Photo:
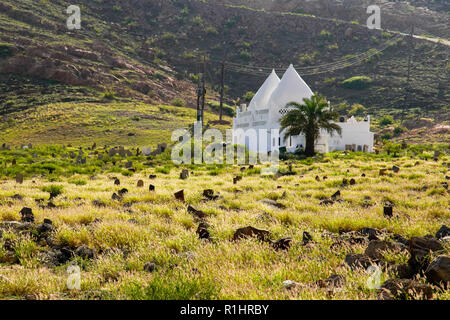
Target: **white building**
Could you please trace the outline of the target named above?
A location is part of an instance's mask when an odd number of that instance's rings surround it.
[[[248,151],[267,153],[285,146],[288,152],[293,152],[299,148],[305,148],[305,137],[301,135],[289,137],[285,142],[283,132],[278,134],[276,130],[280,128],[280,118],[287,113],[286,105],[291,102],[302,103],[304,98],[311,98],[313,93],[291,64],[280,81],[274,70],[255,95],[248,106],[242,105],[236,109],[236,116],[233,120],[233,143],[247,146]],[[315,147],[318,152],[326,153],[337,150],[348,150],[368,152],[373,152],[374,135],[370,130],[370,115],[363,121],[358,121],[353,117],[346,121],[342,117],[338,123],[342,130],[342,135],[335,133],[331,135],[322,130]]]

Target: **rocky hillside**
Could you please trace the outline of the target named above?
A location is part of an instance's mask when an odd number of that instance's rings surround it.
[[[170,103],[175,97],[186,100],[188,106],[194,106],[197,75],[202,69],[202,57],[206,56],[206,74],[210,89],[216,89],[219,81],[220,61],[226,60],[225,78],[228,101],[241,97],[248,91],[255,91],[268,73],[268,68],[277,67],[279,73],[293,62],[314,91],[319,91],[335,103],[361,104],[377,115],[389,113],[396,117],[426,116],[442,121],[449,120],[449,80],[448,46],[423,39],[412,39],[394,32],[367,29],[359,23],[366,19],[367,13],[358,19],[338,12],[340,19],[324,18],[295,5],[299,1],[276,1],[286,6],[273,11],[238,6],[229,1],[164,0],[93,1],[81,0],[82,30],[69,31],[66,27],[68,1],[5,0],[0,5],[0,75],[1,79],[0,110],[2,114],[51,102],[68,101],[101,101],[107,98],[139,100],[151,103]],[[429,9],[432,16],[445,14],[437,11],[437,7]],[[318,5],[319,14],[327,12]],[[393,29],[403,30],[400,24]],[[408,79],[408,64],[411,73]],[[208,92],[214,96],[214,90]]]

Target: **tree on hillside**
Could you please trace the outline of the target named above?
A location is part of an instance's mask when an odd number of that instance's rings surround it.
[[[340,136],[341,130],[340,126],[332,122],[337,120],[339,114],[332,109],[328,104],[326,98],[316,93],[311,99],[304,99],[303,103],[292,102],[287,104],[285,108],[294,108],[281,118],[281,132],[285,131],[284,139],[286,140],[289,136],[296,136],[301,134],[305,136],[306,141],[305,152],[306,156],[314,156],[315,152],[314,147],[320,133],[320,129],[324,129],[330,134],[337,132]]]

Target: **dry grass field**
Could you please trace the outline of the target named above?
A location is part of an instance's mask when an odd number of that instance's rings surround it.
[[[381,290],[368,288],[367,281],[370,276],[365,267],[352,267],[344,261],[349,253],[365,253],[372,231],[359,231],[363,228],[373,228],[377,238],[393,244],[391,249],[376,252],[380,257],[374,260],[381,270],[380,283],[399,276],[393,271],[399,264],[407,265],[410,254],[402,240],[436,234],[440,227],[450,222],[450,198],[446,184],[450,157],[442,154],[436,162],[430,152],[415,156],[401,152],[401,156],[333,153],[315,159],[282,161],[279,176],[266,178],[259,174],[260,166],[242,169],[238,166],[175,166],[168,159],[169,153],[147,159],[141,155],[125,158],[105,156],[100,162],[95,154],[87,157],[87,164],[77,165],[72,160],[62,157],[70,148],[42,147],[29,150],[1,151],[0,216],[0,299],[378,299]],[[269,231],[267,238],[251,237],[232,241],[235,230],[248,226]],[[416,283],[432,288],[432,299],[450,299],[450,290],[426,283],[426,276],[415,275]],[[67,288],[68,266],[80,265],[81,290]],[[24,207],[32,208],[35,223],[22,223],[20,211]],[[444,249],[431,253],[432,257],[449,253],[450,245],[448,237],[440,240]],[[382,210],[386,204],[393,205],[393,217],[386,217]],[[204,189],[212,189],[218,197],[213,199],[203,196]],[[175,200],[174,193],[184,188],[185,201]],[[24,172],[24,183],[18,183],[13,179],[17,172]],[[286,237],[283,248],[276,249],[275,241]],[[333,275],[341,275],[338,282],[322,281]],[[190,177],[180,180],[180,171],[187,168]],[[413,291],[402,297],[407,299],[421,297]],[[124,168],[127,161],[132,161],[132,171]],[[233,177],[241,175],[242,179],[234,185]],[[199,233],[204,239],[200,239],[197,230],[200,224],[205,228]],[[331,196],[339,190],[341,195],[330,201]],[[393,165],[400,167],[398,173],[392,170]],[[380,169],[388,169],[385,174],[380,176]],[[125,187],[129,192],[117,195]],[[153,192],[149,190],[150,183],[156,188]],[[305,231],[313,238],[309,243]],[[137,186],[139,180],[143,180],[143,187]],[[50,192],[54,192],[52,200],[48,200]],[[189,205],[199,211],[188,210]]]

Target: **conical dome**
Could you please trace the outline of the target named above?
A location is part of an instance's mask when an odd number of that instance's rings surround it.
[[[283,76],[277,88],[273,92],[269,100],[268,105],[270,109],[270,117],[271,121],[279,121],[279,118],[284,115],[279,111],[285,109],[286,105],[291,102],[303,103],[303,99],[306,98],[310,99],[313,95],[313,92],[300,76],[291,64]]]
[[[280,82],[279,78],[273,69],[272,72],[257,92],[251,101],[249,107],[250,110],[256,109],[258,110],[267,108],[267,104],[272,93],[277,87]]]

